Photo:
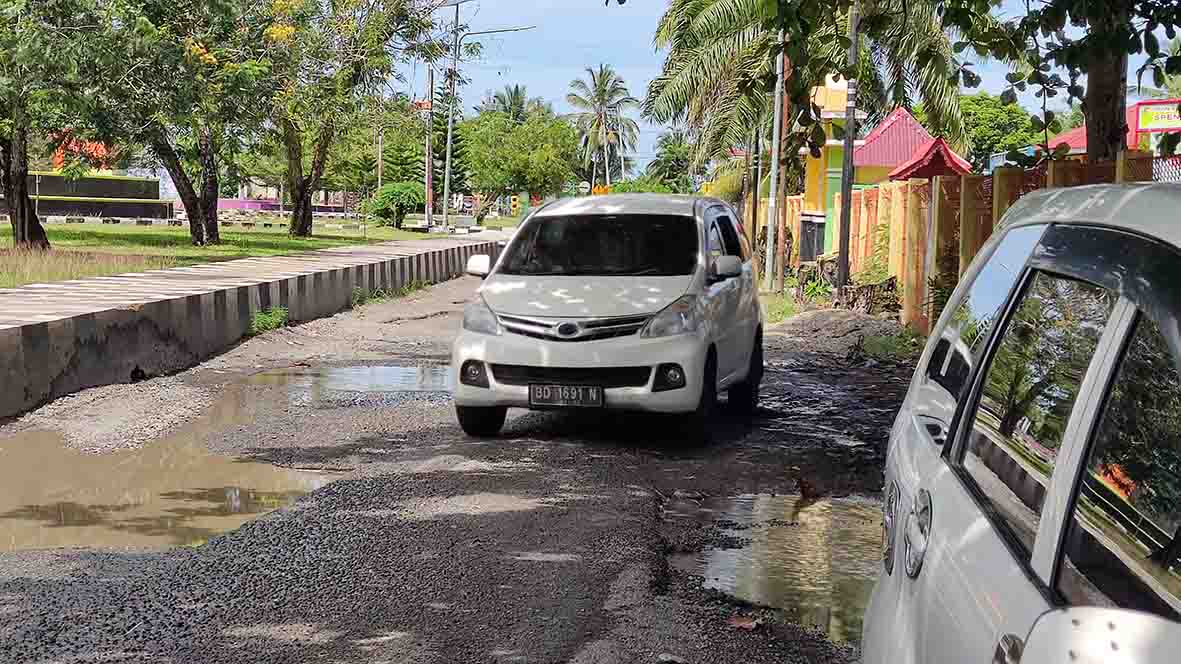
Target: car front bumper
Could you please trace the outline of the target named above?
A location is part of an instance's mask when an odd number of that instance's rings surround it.
[[[456,405],[466,407],[501,406],[529,408],[529,385],[506,384],[497,381],[492,365],[509,365],[550,369],[599,369],[642,366],[649,368],[647,384],[636,387],[608,387],[604,389],[604,407],[611,409],[671,413],[691,412],[697,408],[700,397],[707,343],[702,337],[692,334],[650,339],[635,335],[583,342],[549,341],[507,332],[497,335],[487,335],[462,330],[453,345],[451,369],[454,373],[454,400]],[[654,369],[665,362],[679,364],[685,372],[685,386],[664,391],[653,391]],[[488,388],[462,384],[458,373],[467,360],[482,361],[487,368]]]

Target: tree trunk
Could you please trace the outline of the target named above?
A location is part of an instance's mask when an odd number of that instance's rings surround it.
[[[326,163],[329,148],[334,137],[334,126],[327,124],[322,127],[316,139],[310,173],[305,176],[303,170],[302,139],[301,132],[290,119],[281,120],[283,130],[283,138],[287,156],[287,176],[292,203],[292,214],[289,229],[289,234],[296,237],[310,237],[312,233],[312,216],[313,196],[319,185]]]
[[[199,159],[201,170],[201,189],[200,196],[203,215],[201,220],[204,227],[206,244],[220,244],[220,236],[218,222],[218,198],[219,190],[216,146],[212,132],[209,127],[198,127],[198,141]]]
[[[0,183],[3,187],[4,196],[13,233],[14,247],[22,248],[49,249],[50,245],[45,231],[36,213],[34,204],[28,192],[28,167],[27,128],[21,125],[24,116],[20,109],[14,109],[13,126],[10,137],[0,141]]]
[[[162,135],[158,135],[151,140],[151,146],[153,151],[159,159],[175,185],[185,211],[189,226],[191,242],[196,246],[202,246],[206,244],[205,225],[205,213],[201,198],[198,195],[188,174],[184,169],[175,150],[169,141]]]
[[[1125,143],[1126,137],[1127,53],[1121,45],[1116,54],[1100,49],[1092,49],[1085,67],[1087,76],[1084,109],[1087,146],[1087,158],[1090,163],[1116,160],[1119,151],[1126,149]],[[1120,25],[1124,18],[1115,14],[1093,18],[1109,25],[1101,30],[1110,30],[1111,26]]]
[[[1149,560],[1156,562],[1167,570],[1176,561],[1181,557],[1181,526],[1179,526],[1170,541],[1149,556]]]

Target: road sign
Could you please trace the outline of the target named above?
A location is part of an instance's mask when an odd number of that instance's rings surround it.
[[[579,194],[585,196],[591,192],[591,184],[586,181],[581,181],[578,186],[578,190]]]

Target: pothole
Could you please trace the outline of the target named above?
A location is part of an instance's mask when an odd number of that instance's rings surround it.
[[[751,603],[779,609],[786,619],[826,632],[834,641],[856,643],[860,640],[863,614],[881,566],[881,503],[868,498],[830,498],[808,501],[799,496],[744,495],[739,497],[675,502],[666,510],[666,518],[719,524],[724,547],[711,547],[695,553],[671,555],[670,567],[701,578],[703,586]]]
[[[157,549],[178,546],[196,546],[221,533],[228,532],[261,515],[294,502],[300,496],[326,484],[331,477],[211,454],[201,440],[208,418],[203,417],[156,442],[138,449],[125,449],[97,455],[69,448],[61,434],[52,431],[32,430],[0,439],[0,550],[37,549],[67,547],[140,548]]]

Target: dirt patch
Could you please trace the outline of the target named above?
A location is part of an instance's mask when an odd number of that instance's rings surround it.
[[[803,312],[767,329],[765,333],[765,345],[770,350],[798,353],[818,353],[845,356],[861,337],[882,336],[898,334],[902,328],[892,314],[877,316],[841,309],[820,309]]]

